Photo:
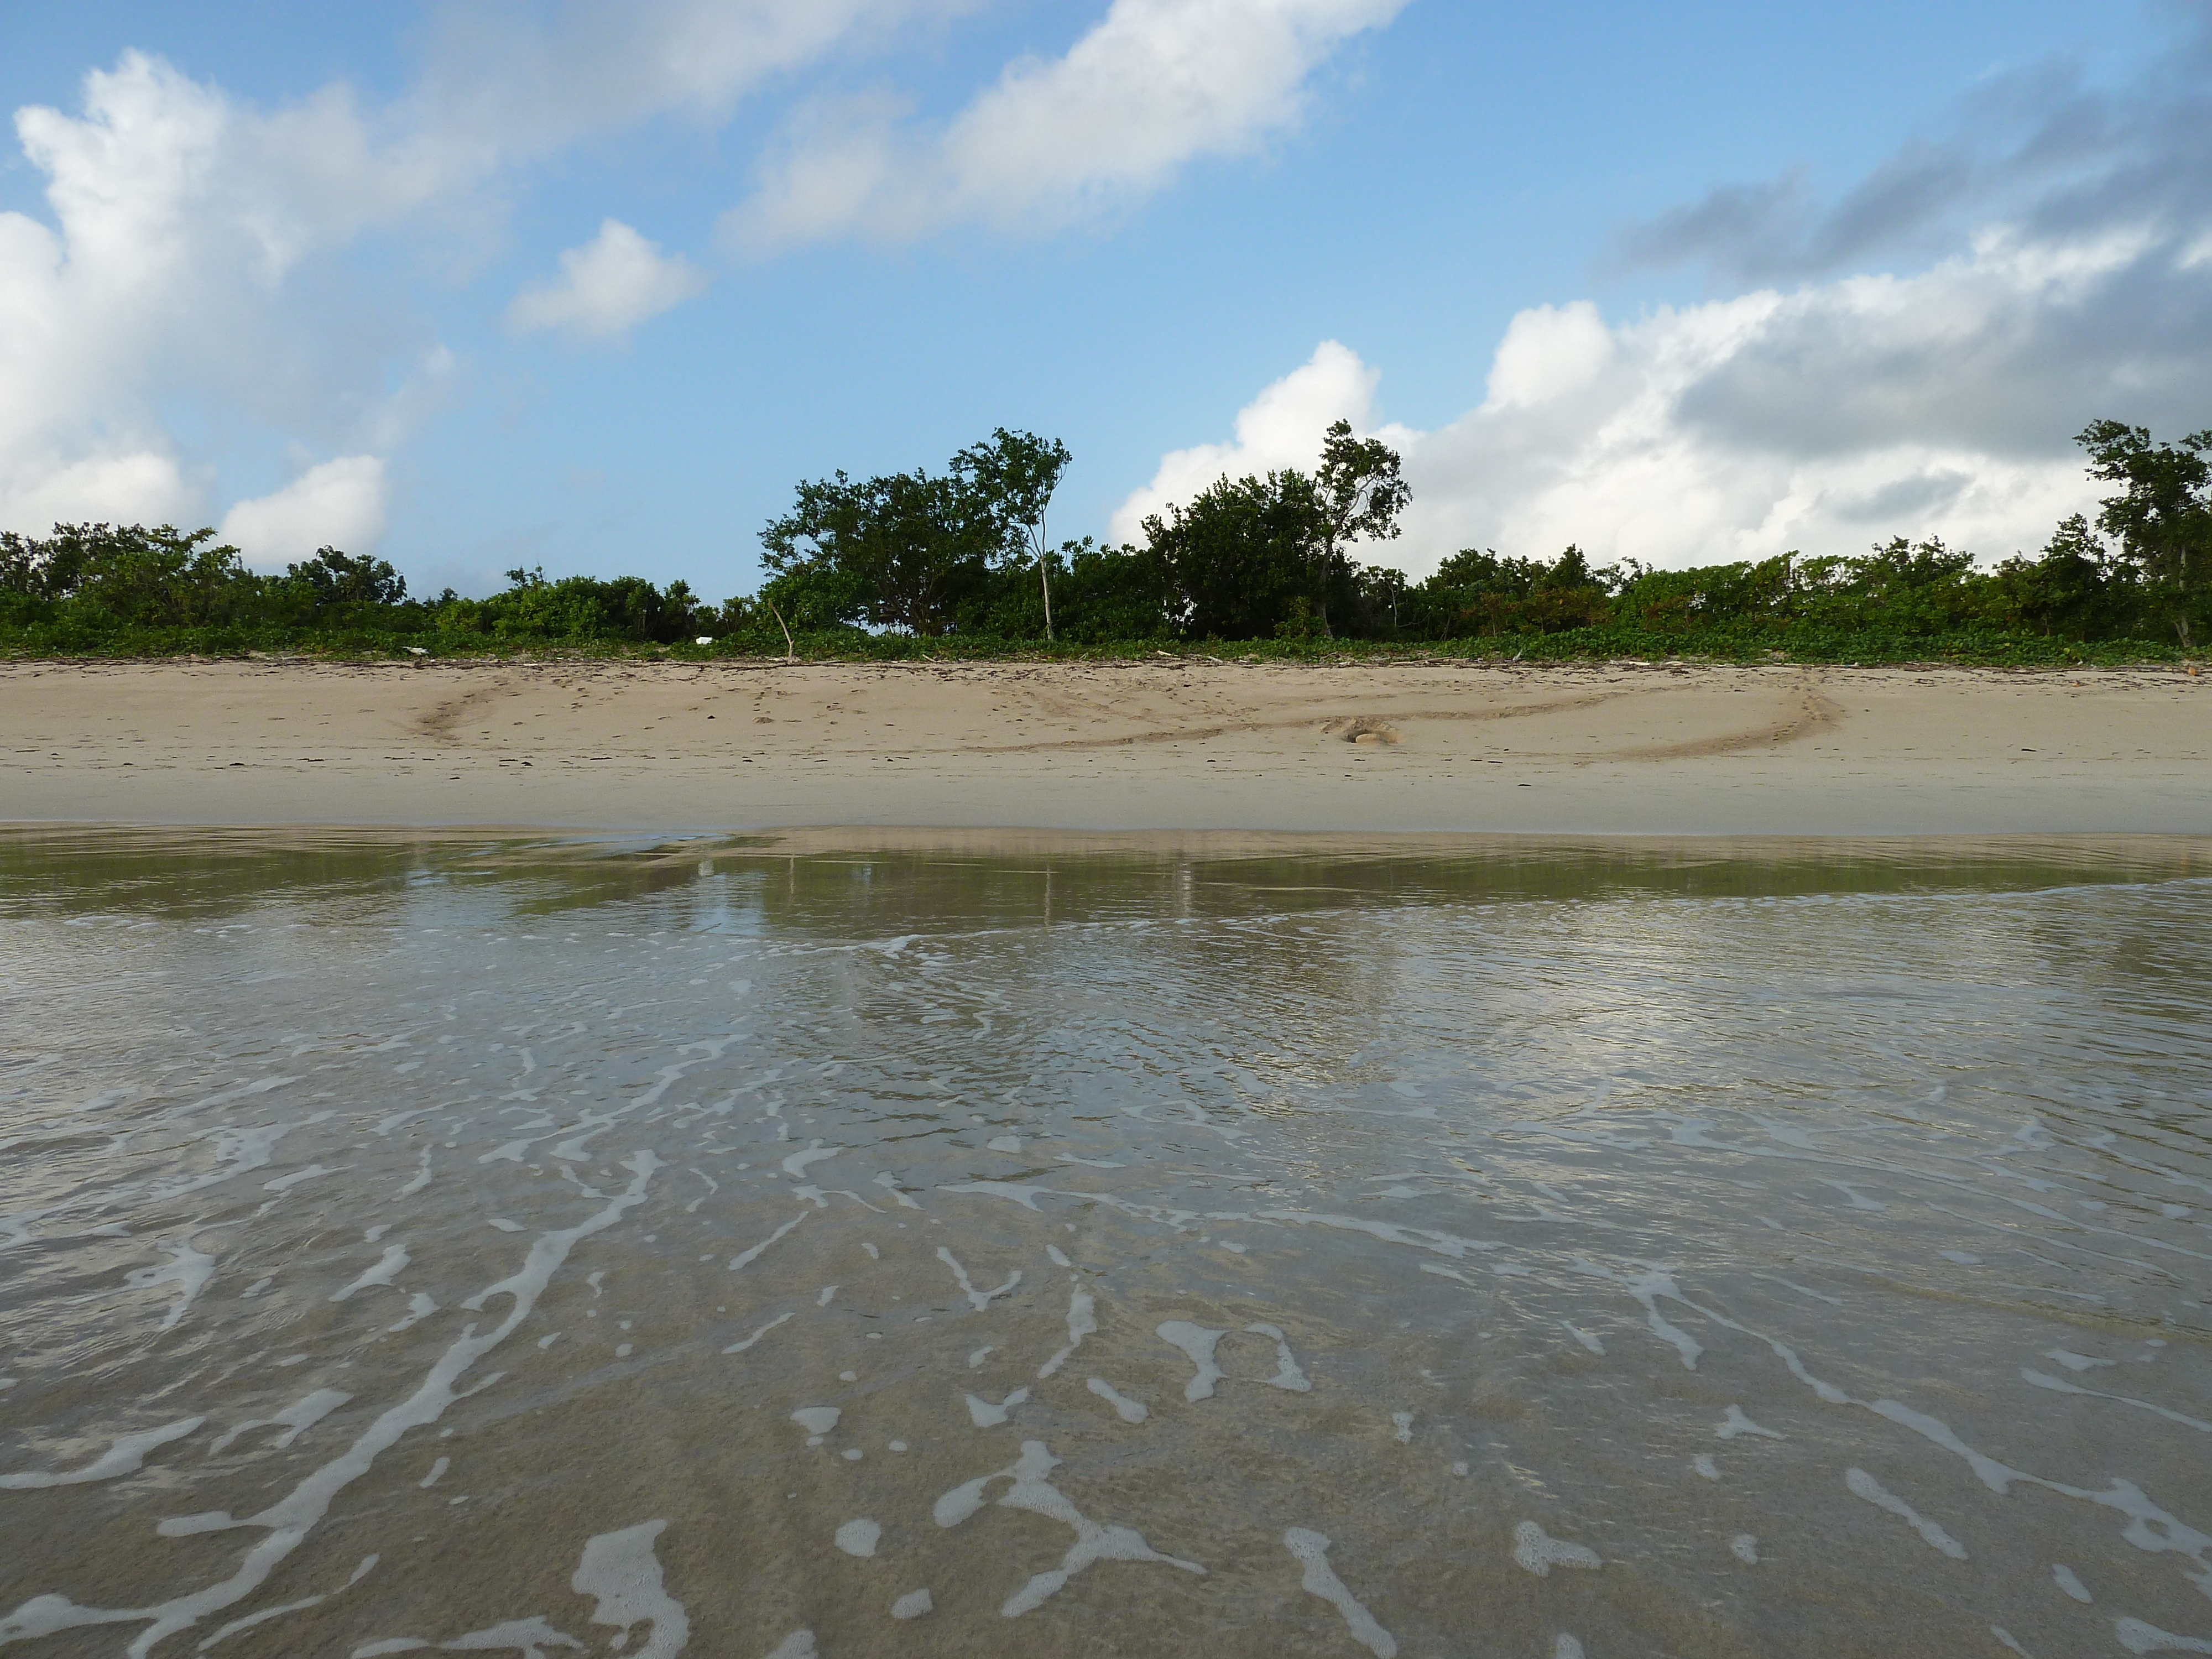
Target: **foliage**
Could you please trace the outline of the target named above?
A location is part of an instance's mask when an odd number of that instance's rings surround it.
[[[43,538],[0,533],[0,651],[15,653],[319,651],[491,653],[521,650],[869,657],[1145,653],[1173,644],[1282,659],[1413,650],[1539,659],[1600,655],[2052,663],[2173,659],[2212,626],[2212,430],[2158,443],[2145,428],[2101,420],[2081,434],[2093,476],[2118,487],[2095,518],[2069,517],[2040,550],[1984,568],[1936,538],[1894,537],[1854,557],[1796,554],[1674,571],[1593,564],[1573,545],[1550,561],[1468,548],[1420,583],[1353,555],[1394,537],[1409,496],[1395,453],[1338,422],[1325,434],[1320,466],[1219,480],[1189,502],[1146,520],[1140,546],[1046,541],[1046,513],[1070,459],[1064,445],[1005,429],[955,454],[945,471],[806,483],[762,535],[769,577],[756,593],[710,605],[684,584],[509,571],[506,589],[486,598],[413,598],[390,562],[325,546],[278,575],[254,573],[212,530],[65,523]]]
[[[2192,643],[2192,623],[2203,626],[2212,589],[2212,428],[2189,434],[2175,444],[2153,443],[2148,429],[2107,419],[2093,422],[2076,439],[2092,457],[2091,477],[2124,484],[2123,492],[2103,501],[2098,526],[2121,542],[2124,557],[2135,567],[2152,607],[2172,627],[2184,647]]]

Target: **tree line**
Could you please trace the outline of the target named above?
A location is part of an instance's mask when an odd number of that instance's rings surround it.
[[[1549,560],[1465,549],[1419,584],[1372,556],[1396,537],[1410,495],[1396,452],[1338,422],[1325,432],[1318,466],[1222,478],[1193,500],[1144,520],[1141,542],[1120,547],[1048,538],[1048,509],[1072,457],[1062,443],[1005,429],[956,453],[944,471],[805,481],[760,536],[765,579],[756,592],[711,605],[682,583],[507,572],[507,588],[487,598],[413,598],[390,562],[327,547],[277,574],[256,574],[210,529],[59,524],[43,539],[0,532],[0,651],[25,652],[399,648],[474,652],[535,647],[653,647],[724,653],[897,654],[1122,647],[1214,641],[1290,650],[1472,641],[1533,655],[1786,653],[1813,657],[1946,655],[1996,660],[2193,652],[2212,629],[2212,428],[2158,442],[2146,428],[2102,419],[2079,434],[2091,476],[2115,486],[2094,518],[2069,517],[2041,550],[1978,568],[1968,552],[1899,535],[1857,556],[1775,557],[1665,572],[1628,562],[1594,568],[1577,546]]]

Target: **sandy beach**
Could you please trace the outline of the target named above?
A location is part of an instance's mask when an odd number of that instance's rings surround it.
[[[252,661],[0,665],[0,720],[9,763],[0,821],[196,825],[514,826],[584,830],[729,831],[805,826],[1665,835],[2197,834],[2212,830],[2212,681],[2172,670],[2036,672],[1619,664],[1281,665],[1164,659],[1131,664],[434,663],[416,665]]]

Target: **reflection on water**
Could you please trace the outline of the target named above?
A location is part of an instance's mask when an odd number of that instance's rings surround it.
[[[0,1642],[31,1653],[808,1655],[1854,1655],[2211,1652],[2212,887],[2202,845],[1440,848],[1409,854],[696,844],[675,848],[21,835],[0,845]]]

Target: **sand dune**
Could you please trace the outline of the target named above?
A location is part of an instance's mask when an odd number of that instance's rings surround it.
[[[472,825],[713,830],[811,825],[1783,835],[2212,831],[2212,682],[2170,670],[2053,672],[1664,665],[1292,666],[1164,659],[1102,665],[538,663],[351,665],[271,662],[0,665],[0,727],[8,765],[0,819],[158,823]]]

